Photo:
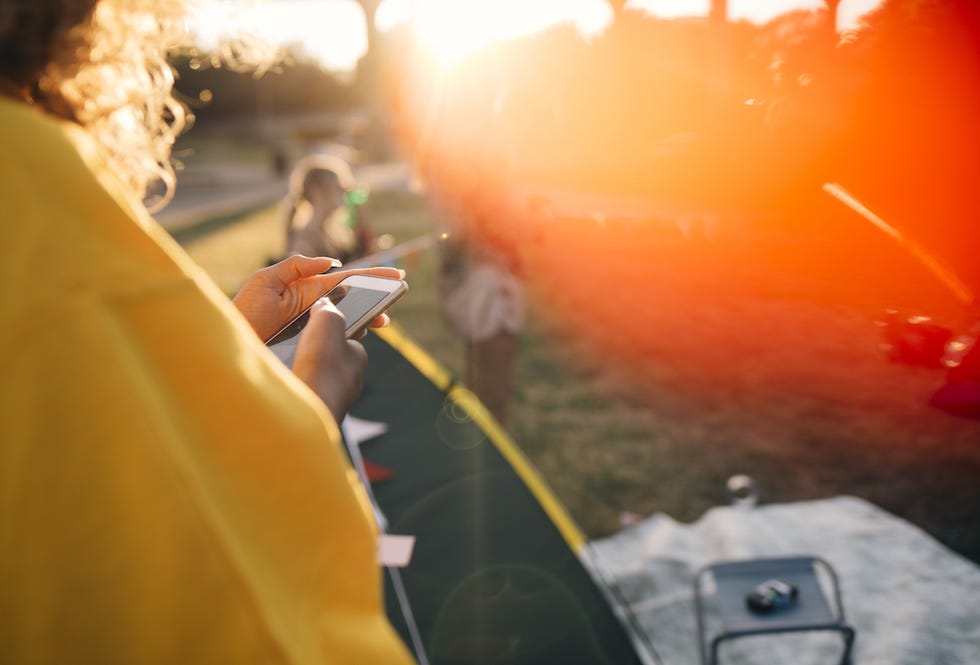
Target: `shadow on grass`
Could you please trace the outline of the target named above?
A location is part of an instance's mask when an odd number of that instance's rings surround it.
[[[228,227],[267,207],[269,203],[260,203],[253,206],[222,215],[201,220],[170,232],[170,234],[178,244],[187,245],[213,234],[223,230]]]

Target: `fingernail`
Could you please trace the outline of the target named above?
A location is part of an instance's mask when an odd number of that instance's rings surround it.
[[[342,267],[343,263],[339,260],[334,258],[331,258],[332,266],[336,268]]]

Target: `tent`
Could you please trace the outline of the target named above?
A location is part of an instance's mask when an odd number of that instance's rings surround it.
[[[372,484],[373,497],[389,533],[416,536],[415,552],[408,566],[393,571],[387,585],[388,615],[407,643],[421,646],[423,665],[576,665],[687,665],[698,661],[691,582],[698,568],[714,561],[780,555],[814,554],[831,561],[839,574],[849,622],[857,628],[856,661],[873,665],[898,665],[928,662],[957,665],[980,662],[980,611],[972,600],[980,596],[980,569],[914,526],[854,496],[756,507],[718,506],[690,525],[658,513],[604,540],[588,542],[529,463],[473,395],[395,327],[373,332],[364,339],[370,358],[364,396],[352,412],[357,418],[384,424],[384,433],[363,443],[359,450],[384,480]],[[753,638],[770,640],[763,645],[749,641],[725,652],[725,662],[748,665],[766,662],[831,663],[840,646],[831,634]]]
[[[386,479],[372,484],[373,497],[390,533],[416,537],[412,561],[389,577],[387,603],[391,620],[409,645],[420,644],[430,665],[554,665],[625,665],[656,662],[632,629],[612,609],[606,585],[598,585],[580,557],[585,539],[529,463],[470,391],[456,381],[394,327],[370,333],[364,340],[370,359],[363,397],[351,412],[360,420],[384,423],[386,432],[362,444],[362,454],[374,469],[384,469]]]

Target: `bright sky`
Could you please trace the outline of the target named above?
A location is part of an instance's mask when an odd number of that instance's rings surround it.
[[[422,42],[439,57],[449,60],[482,47],[490,41],[532,33],[558,21],[573,21],[586,34],[600,31],[609,19],[609,8],[603,0],[383,0],[377,15],[379,29],[387,29],[410,18],[413,3],[416,7],[416,29]],[[309,54],[333,70],[351,70],[366,47],[364,16],[354,0],[212,0],[197,12],[197,29],[202,46],[212,46],[228,26],[236,26],[274,43],[300,42]],[[823,7],[823,0],[729,0],[729,18],[762,22],[790,9]],[[629,6],[646,10],[658,16],[668,17],[705,15],[711,0],[630,0]],[[858,17],[878,5],[881,0],[842,0],[839,10],[839,29],[854,27]]]
[[[226,34],[230,25],[275,44],[300,43],[308,54],[320,61],[328,69],[344,71],[351,70],[366,49],[366,32],[363,12],[354,0],[209,0],[201,3],[194,21],[200,45],[206,48],[215,45],[220,37]]]
[[[823,0],[728,0],[728,17],[733,20],[743,19],[755,22],[764,22],[792,9],[815,9],[825,6]],[[705,15],[708,11],[710,0],[630,0],[629,6],[644,9],[658,16],[667,17]],[[842,0],[838,9],[839,29],[847,29],[855,27],[857,18],[880,4],[881,0]]]

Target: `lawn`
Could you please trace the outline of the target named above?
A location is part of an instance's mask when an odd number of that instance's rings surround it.
[[[580,288],[568,289],[555,269],[533,285],[530,319],[520,350],[510,432],[587,535],[598,538],[618,530],[623,515],[664,512],[684,522],[696,519],[708,508],[726,501],[725,480],[741,472],[756,479],[763,502],[783,502],[849,494],[860,496],[920,526],[957,551],[980,563],[980,423],[950,417],[927,406],[926,398],[942,379],[940,371],[886,363],[879,352],[867,294],[823,303],[802,299],[817,278],[770,282],[745,267],[756,265],[747,255],[710,270],[725,262],[718,255],[689,253],[670,239],[618,245],[599,237],[595,226],[560,235],[535,250],[538,265],[587,254],[589,262],[579,273],[628,282],[640,277],[657,287],[642,302],[618,303]],[[248,274],[281,251],[277,205],[214,223],[206,234],[189,235],[181,241],[189,252],[230,295]],[[404,259],[412,291],[391,311],[395,322],[453,373],[460,374],[461,348],[443,322],[435,285],[435,256],[430,250]],[[374,193],[372,219],[379,232],[391,233],[399,244],[431,231],[430,212],[415,195],[402,191]],[[631,312],[624,325],[614,317],[625,308]],[[618,321],[613,327],[582,321]],[[592,334],[571,334],[581,328]]]

